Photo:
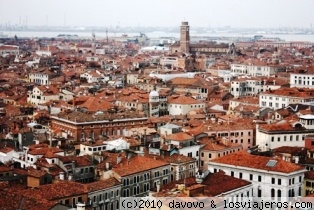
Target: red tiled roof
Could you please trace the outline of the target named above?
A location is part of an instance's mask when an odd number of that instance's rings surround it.
[[[307,179],[314,180],[314,171],[308,171],[306,172],[305,173],[305,177],[303,178]]]
[[[176,133],[165,136],[165,139],[168,140],[181,141],[192,140],[193,138],[193,136],[190,136],[188,133],[184,132],[178,132],[180,133]]]
[[[233,177],[225,175],[222,171],[221,172],[210,174],[204,179],[202,183],[203,185],[207,185],[204,190],[204,193],[208,195],[209,196],[215,196],[246,186],[251,184],[251,182]]]
[[[86,189],[89,191],[87,192],[92,192],[100,190],[102,190],[116,186],[122,184],[119,181],[114,178],[108,178],[108,179],[97,181],[90,183],[84,184]]]
[[[115,166],[112,170],[122,177],[125,176],[151,170],[155,168],[157,168],[169,165],[170,164],[160,160],[156,160],[152,158],[140,156],[135,156],[135,157],[128,159],[130,160],[125,160],[123,161],[119,164]]]
[[[7,147],[2,149],[0,151],[1,152],[6,154],[12,151],[14,151],[14,149],[9,147]]]
[[[300,166],[293,163],[288,162],[281,159],[276,159],[269,157],[262,156],[252,155],[245,151],[241,151],[239,152],[233,153],[213,160],[209,162],[224,164],[226,165],[239,166],[256,169],[268,171],[271,171],[285,173],[290,173],[303,170],[304,168]],[[275,160],[278,162],[272,167],[266,166],[269,160]]]
[[[47,172],[42,170],[37,170],[31,167],[30,166],[27,172],[28,176],[39,178],[47,174]]]
[[[66,181],[61,181],[51,184],[43,185],[38,188],[39,189],[29,189],[24,191],[23,194],[28,197],[32,197],[37,199],[44,198],[50,201],[56,200],[61,198],[79,195],[86,194],[87,190],[85,189],[83,184],[71,181],[64,180]]]
[[[9,167],[4,165],[0,165],[0,173],[12,171],[14,170]]]
[[[174,154],[170,156],[165,156],[158,158],[161,160],[171,164],[171,163],[174,164],[178,164],[194,162],[196,161],[196,159],[192,157],[185,156],[181,154]]]
[[[202,102],[192,97],[186,96],[177,96],[179,95],[175,96],[168,97],[168,103],[171,104],[201,104],[205,102]]]

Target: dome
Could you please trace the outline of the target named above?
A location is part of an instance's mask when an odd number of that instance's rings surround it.
[[[154,90],[150,92],[149,97],[159,97],[159,93],[156,91]]]

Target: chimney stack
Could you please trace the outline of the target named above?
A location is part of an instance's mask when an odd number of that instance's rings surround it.
[[[60,172],[59,174],[59,178],[60,180],[64,180],[65,176],[64,178],[64,172]]]
[[[121,162],[122,158],[123,157],[119,156],[117,158],[117,164],[119,164]]]
[[[160,192],[160,182],[158,181],[156,185],[157,189],[157,192]]]
[[[85,210],[85,203],[78,203],[76,204],[77,208],[75,209],[80,210]]]

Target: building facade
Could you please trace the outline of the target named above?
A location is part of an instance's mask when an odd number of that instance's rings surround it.
[[[235,153],[213,160],[209,164],[209,171],[214,172],[219,170],[223,170],[228,175],[249,181],[253,184],[253,197],[265,197],[270,198],[275,201],[288,201],[296,196],[303,196],[303,188],[304,174],[306,170],[302,167],[293,163],[288,162],[281,159],[276,159],[269,157],[252,155],[244,151]]]
[[[88,138],[94,139],[100,135],[112,136],[113,135],[122,135],[128,130],[132,128],[139,127],[147,126],[147,122],[148,118],[143,114],[129,111],[130,110],[125,110],[121,113],[111,112],[113,113],[107,112],[100,114],[93,113],[95,114],[76,111],[69,113],[61,113],[56,116],[51,116],[51,130],[60,129],[64,131],[69,135],[73,137],[77,141],[84,141]]]

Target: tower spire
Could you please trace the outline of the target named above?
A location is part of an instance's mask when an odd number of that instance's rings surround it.
[[[190,47],[189,45],[190,41],[189,26],[187,21],[183,21],[181,24],[180,31],[180,51],[184,53],[189,53],[190,51]]]

